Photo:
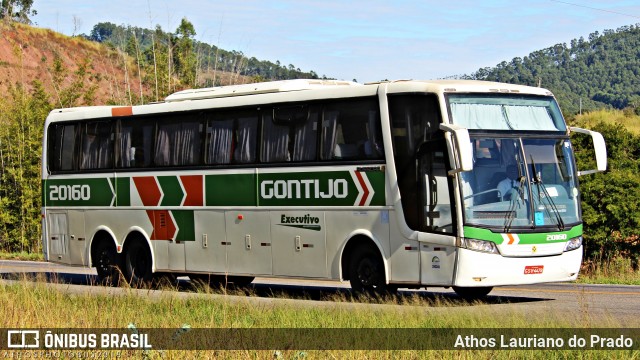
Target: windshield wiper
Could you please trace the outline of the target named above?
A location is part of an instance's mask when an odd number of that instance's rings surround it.
[[[543,206],[549,218],[553,218],[549,207],[553,210],[558,228],[560,231],[564,230],[565,226],[561,216],[558,209],[546,188],[541,178],[540,174],[538,174],[533,157],[531,154],[531,162],[533,174],[533,178],[532,182],[538,186],[538,199],[541,204],[543,199],[547,199],[548,206]]]
[[[511,227],[512,223],[516,216],[516,208],[519,203],[519,198],[524,204],[524,184],[526,180],[525,176],[522,174],[522,170],[519,164],[517,166],[518,171],[518,175],[517,182],[518,180],[517,196],[515,197],[511,196],[510,203],[505,219],[505,224],[504,233],[508,232]]]

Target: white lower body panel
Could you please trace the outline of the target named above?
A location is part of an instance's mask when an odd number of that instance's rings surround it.
[[[454,277],[454,286],[467,287],[511,285],[528,284],[552,282],[571,281],[576,279],[581,265],[583,247],[555,256],[533,257],[504,257],[500,255],[484,253],[465,249],[458,249],[457,268]]]

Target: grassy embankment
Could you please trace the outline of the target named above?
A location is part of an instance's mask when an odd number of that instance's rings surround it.
[[[225,298],[197,296],[182,298],[170,295],[158,297],[141,295],[139,290],[125,290],[122,296],[68,293],[37,282],[25,281],[10,285],[0,284],[0,315],[3,328],[111,328],[122,329],[133,323],[138,328],[179,328],[186,324],[193,328],[414,328],[587,328],[596,326],[584,317],[553,312],[543,308],[521,311],[509,310],[498,304],[490,307],[442,298],[406,297],[401,306],[351,306],[337,302],[334,306],[302,306],[298,304],[239,301],[229,301]],[[453,358],[457,359],[570,358],[598,359],[613,358],[638,358],[640,353],[628,351],[522,350],[444,350],[410,351],[331,350],[327,351],[281,349],[256,351],[206,351],[196,352],[172,350],[133,351],[122,353],[126,358],[161,359],[169,358],[296,359],[354,358],[358,359],[433,358]],[[614,320],[605,320],[598,327],[620,327]],[[381,301],[385,304],[397,304],[397,298]],[[354,300],[335,294],[346,302]],[[588,306],[584,305],[580,311],[588,312]]]

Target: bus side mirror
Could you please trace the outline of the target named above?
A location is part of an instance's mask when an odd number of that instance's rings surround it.
[[[440,129],[452,133],[457,157],[458,168],[451,170],[450,174],[461,172],[469,171],[473,170],[473,150],[469,136],[468,129],[458,125],[448,124],[440,124]]]
[[[585,134],[591,136],[593,142],[595,153],[597,170],[578,171],[578,176],[600,172],[605,171],[607,166],[607,159],[606,146],[602,135],[598,132],[593,131],[576,127],[569,127],[569,130],[575,132]]]

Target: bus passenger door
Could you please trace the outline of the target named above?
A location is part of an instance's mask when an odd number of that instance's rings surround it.
[[[67,212],[48,212],[46,217],[48,224],[47,239],[49,246],[49,261],[61,263],[68,263],[69,259],[68,252],[68,235]]]
[[[455,262],[455,247],[429,244],[430,240],[440,239],[440,241],[452,242],[455,231],[455,211],[453,206],[452,183],[448,173],[449,167],[446,144],[443,138],[424,143],[419,152],[420,195],[421,201],[421,232],[419,237],[420,243],[421,283],[432,285],[440,284],[445,285],[450,284],[452,280]]]
[[[272,275],[272,260],[269,212],[253,211],[227,211],[225,215],[226,228],[227,234],[225,243],[227,258],[227,263],[228,273],[235,275]]]
[[[327,274],[325,234],[325,225],[324,212],[298,211],[272,211],[271,216],[271,228],[273,251],[273,275],[326,278]]]
[[[222,211],[194,211],[195,227],[195,241],[191,242],[186,242],[185,246],[187,271],[202,272],[208,272],[224,274],[228,272],[226,250],[225,213]]]
[[[68,211],[50,212],[47,214],[49,251],[49,261],[75,265],[87,265],[85,229],[84,211],[80,210],[70,210]]]
[[[75,265],[88,265],[86,248],[87,244],[85,229],[85,214],[84,210],[68,210],[68,246],[69,252],[68,263]]]

